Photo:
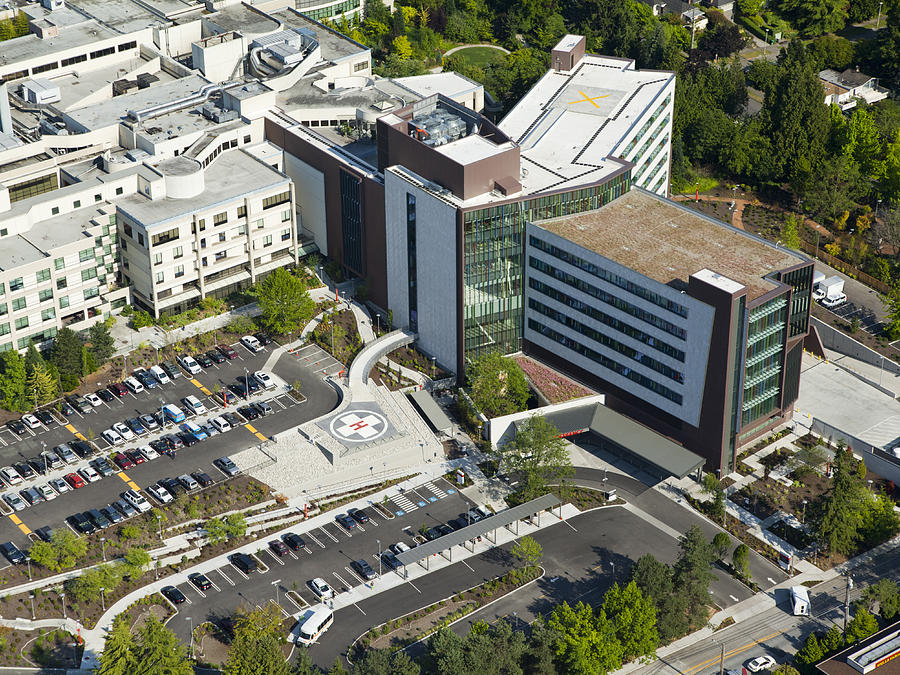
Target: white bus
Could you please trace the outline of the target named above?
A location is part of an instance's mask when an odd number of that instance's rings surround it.
[[[299,617],[299,628],[297,640],[298,644],[309,645],[314,644],[319,638],[333,623],[334,618],[332,610],[324,605],[320,605],[314,609],[308,610]]]
[[[803,586],[795,586],[791,588],[791,599],[794,616],[810,616],[810,602],[807,588]]]

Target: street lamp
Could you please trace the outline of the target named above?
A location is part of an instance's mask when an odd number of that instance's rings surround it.
[[[276,605],[279,605],[279,591],[278,584],[282,583],[281,582],[281,579],[277,579],[269,583],[275,587],[276,601]]]
[[[30,562],[31,564],[31,560],[30,556],[26,556],[26,561],[28,566],[28,570],[29,580],[32,580],[32,576],[31,567]]]
[[[803,499],[802,502],[803,509],[802,513],[801,524],[805,523],[805,511],[807,503],[808,503],[806,499]]]
[[[189,622],[190,628],[189,656],[190,659],[193,659],[193,628],[192,617],[188,616],[184,619]]]
[[[105,598],[104,594],[105,588],[100,586],[99,590],[101,597],[101,603],[103,612],[105,612]]]
[[[64,618],[65,621],[67,618],[66,608],[65,601],[65,592],[60,591],[59,594],[62,603],[62,607]]]
[[[105,537],[100,537],[99,541],[100,540],[102,548],[102,553],[103,561],[106,562],[105,549],[105,541],[106,541]]]
[[[376,540],[378,547],[378,551],[379,573],[379,578],[382,574],[382,559],[381,554],[382,552],[380,539],[376,539]]]
[[[432,379],[434,379],[435,375],[435,367],[436,357],[432,356],[431,358],[432,364]]]
[[[249,386],[249,377],[248,370],[249,369],[245,368],[245,379],[244,383],[245,387],[245,400],[249,402],[249,395],[250,391]]]
[[[32,620],[35,620],[36,618],[34,602],[35,596],[34,592],[29,593],[29,595],[30,600],[31,604],[32,616]]]
[[[879,2],[878,12],[875,30],[876,32],[879,28],[880,24],[880,18],[883,2]]]
[[[157,512],[156,516],[158,523],[159,533],[159,537],[161,541],[163,539],[161,529],[161,522],[162,516],[158,513]]]

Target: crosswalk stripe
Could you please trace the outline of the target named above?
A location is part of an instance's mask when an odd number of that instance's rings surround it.
[[[396,505],[406,512],[412,511],[418,508],[411,500],[404,495],[400,494],[392,498],[392,499]]]

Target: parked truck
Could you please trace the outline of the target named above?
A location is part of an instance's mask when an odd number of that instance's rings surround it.
[[[812,282],[812,297],[814,301],[821,301],[825,296],[825,292],[822,288],[821,284],[825,281],[826,275],[819,271],[814,271]]]
[[[844,287],[844,280],[837,276],[833,276],[826,279],[820,283],[820,287],[824,292],[824,296],[822,300],[822,305],[830,309],[835,308],[845,303],[847,298],[843,291]]]

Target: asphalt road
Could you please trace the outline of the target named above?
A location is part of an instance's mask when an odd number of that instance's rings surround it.
[[[34,530],[44,526],[65,527],[64,520],[73,513],[105,506],[134,484],[143,488],[162,478],[203,470],[218,482],[226,477],[211,462],[217,458],[236,453],[280,432],[325,414],[337,405],[337,393],[324,381],[314,359],[310,362],[290,354],[283,354],[272,369],[276,377],[288,383],[298,381],[307,401],[300,404],[285,392],[283,385],[251,397],[251,400],[268,400],[273,409],[272,414],[177,451],[173,459],[163,456],[79,489],[62,494],[52,501],[40,503],[14,514],[5,503],[0,503],[0,541],[13,541],[21,548],[28,546]],[[193,394],[203,402],[209,412],[198,417],[203,421],[223,411],[211,394],[216,384],[222,389],[246,371],[261,370],[276,344],[272,343],[260,354],[252,354],[240,345],[235,346],[239,358],[212,367],[191,378],[184,376],[167,385],[161,385],[137,395],[131,394],[103,404],[87,415],[75,413],[68,418],[66,426],[56,425],[19,439],[9,430],[0,430],[0,439],[7,444],[0,448],[0,466],[39,455],[42,449],[73,440],[75,432],[87,436],[90,429],[97,437],[95,443],[103,455],[145,444],[165,432],[159,431],[141,436],[114,449],[98,435],[115,422],[158,410],[165,402],[179,404],[181,398]],[[17,490],[72,471],[86,464],[87,459],[16,486]],[[225,408],[229,413],[244,405],[244,400]]]
[[[618,473],[607,473],[601,470],[579,467],[575,471],[574,482],[579,485],[601,489],[617,488],[620,496],[682,534],[695,524],[701,528],[707,538],[711,540],[717,533],[723,530],[689,508],[682,506],[640,481]],[[751,549],[749,563],[751,577],[762,589],[769,588],[787,579],[787,574],[771,562]],[[733,593],[731,584],[725,584],[715,581],[711,588],[716,601],[723,607],[734,603],[725,596],[733,594],[740,599],[750,596],[749,589],[739,584],[744,593]],[[725,578],[731,580],[731,576],[720,570],[716,570],[718,580]],[[733,537],[731,549],[737,546],[739,541]],[[603,481],[604,475],[608,476],[607,481]]]
[[[261,551],[256,557],[266,566],[248,576],[227,563],[207,575],[215,587],[203,593],[188,582],[178,586],[188,599],[179,608],[179,615],[168,624],[185,643],[189,640],[190,625],[198,626],[205,621],[217,622],[224,617],[230,617],[239,606],[256,606],[277,601],[288,615],[319,601],[307,585],[312,578],[321,577],[338,592],[359,586],[363,582],[350,566],[352,560],[365,559],[378,572],[378,552],[397,542],[409,542],[423,524],[434,526],[455,518],[476,505],[456,492],[456,487],[442,478],[406,491],[392,503],[392,511],[405,510],[404,515],[388,520],[372,508],[365,509],[371,520],[349,532],[334,522],[307,532],[300,527],[292,528],[305,540],[306,548],[278,558],[267,546],[272,537],[259,541]],[[314,648],[315,652],[339,653],[365,627],[354,633],[356,626],[345,628],[340,617],[321,645]],[[419,580],[373,598],[378,606],[383,605],[385,613],[393,612],[397,594],[419,596]],[[368,611],[351,607],[336,612],[338,616],[350,615],[366,624]],[[458,588],[470,587],[482,579],[461,564],[467,575]],[[426,587],[444,587],[448,581],[442,574],[426,581]],[[289,591],[298,595],[301,600],[285,596]],[[384,567],[383,574],[394,574]]]
[[[713,637],[686,648],[636,671],[642,675],[669,675],[673,673],[684,675],[714,675],[718,673],[721,645],[725,646],[725,669],[740,668],[753,658],[766,654],[775,658],[778,664],[789,663],[812,631],[826,632],[832,624],[843,625],[846,582],[844,578],[838,578],[810,589],[812,617],[796,617],[792,615],[788,591],[779,591],[775,598],[779,605],[740,623],[717,632]],[[852,574],[856,586],[850,593],[851,603],[858,598],[862,589],[881,578],[900,581],[900,550],[895,550],[876,557],[857,568]]]

